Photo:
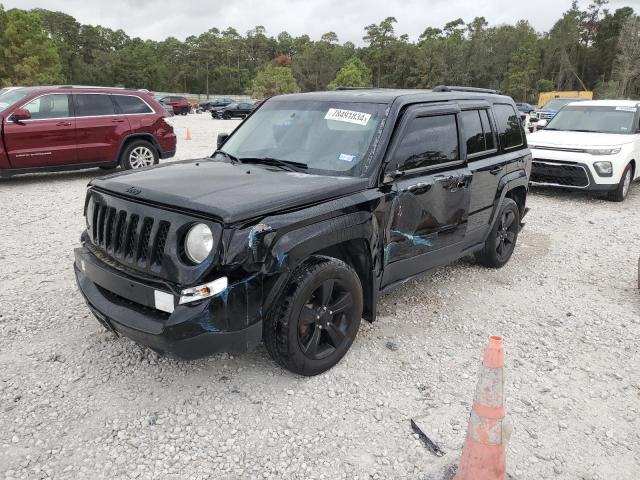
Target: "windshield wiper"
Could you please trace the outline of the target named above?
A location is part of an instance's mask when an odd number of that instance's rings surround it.
[[[222,150],[217,150],[212,154],[211,158],[218,154],[222,155],[228,159],[233,163],[240,163],[240,160],[236,157]]]
[[[239,159],[240,162],[245,163],[263,164],[266,165],[279,167],[286,170],[296,172],[308,169],[308,165],[304,163],[286,160],[281,160],[273,158],[267,157],[244,157]]]

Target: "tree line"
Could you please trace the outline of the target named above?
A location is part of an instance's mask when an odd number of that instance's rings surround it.
[[[594,90],[602,97],[640,97],[640,18],[630,6],[610,11],[607,0],[594,0],[584,11],[575,0],[548,32],[538,33],[525,19],[513,24],[490,25],[485,17],[476,17],[467,23],[461,18],[450,21],[441,28],[428,27],[415,41],[397,31],[397,21],[393,16],[363,28],[363,46],[341,41],[335,32],[329,32],[314,41],[307,34],[295,37],[285,31],[271,37],[263,26],[257,26],[243,35],[231,27],[221,30],[215,27],[199,35],[190,36],[183,41],[170,37],[162,41],[132,38],[122,30],[82,24],[68,14],[41,9],[28,10],[0,8],[0,85],[71,84],[146,88],[153,91],[229,94],[247,93],[258,98],[279,93],[320,90],[342,86],[366,86],[400,88],[428,88],[439,84],[462,85],[499,89],[519,100],[534,101],[539,91],[560,90]]]

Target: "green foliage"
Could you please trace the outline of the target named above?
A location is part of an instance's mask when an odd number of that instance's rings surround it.
[[[537,88],[538,92],[548,92],[556,90],[556,86],[554,82],[550,80],[546,79],[539,79],[537,82]]]
[[[45,34],[39,14],[13,9],[6,12],[1,11],[0,20],[0,84],[7,85],[20,85],[25,86],[45,83],[62,81],[60,60],[55,43]]]
[[[301,91],[297,84],[290,68],[286,67],[280,67],[269,64],[258,72],[252,83],[249,93],[255,98],[264,98],[276,95],[290,93],[296,93]]]
[[[357,57],[353,57],[345,63],[345,64],[338,72],[335,79],[328,85],[328,89],[333,90],[339,87],[367,87],[371,86],[371,78],[372,74],[370,69],[366,66],[364,62]]]
[[[540,53],[534,37],[530,41],[520,47],[512,56],[510,61],[505,83],[505,92],[516,99],[524,101],[531,101],[535,98],[530,94],[534,89],[534,80],[540,64]]]
[[[533,101],[539,91],[554,89],[595,89],[597,93],[628,96],[639,94],[634,67],[633,37],[624,37],[622,30],[634,32],[626,23],[635,16],[632,7],[621,7],[610,13],[607,0],[592,0],[585,9],[575,1],[547,33],[538,33],[526,21],[490,26],[491,19],[477,17],[466,23],[466,19],[456,18],[440,26],[428,26],[415,42],[396,30],[397,22],[393,16],[364,27],[364,47],[357,47],[351,42],[340,43],[337,32],[327,32],[315,41],[307,35],[295,37],[284,31],[272,37],[263,26],[257,26],[243,34],[230,27],[224,30],[215,27],[181,41],[171,37],[159,42],[129,37],[125,32],[96,25],[83,25],[67,14],[40,9],[29,11],[0,9],[0,84],[66,83],[73,84],[116,85],[166,92],[233,94],[254,90],[261,95],[276,93],[283,89],[320,90],[341,85],[370,85],[392,88],[428,88],[439,84],[464,85],[502,89],[519,99]],[[286,69],[281,73],[264,67],[269,64]]]

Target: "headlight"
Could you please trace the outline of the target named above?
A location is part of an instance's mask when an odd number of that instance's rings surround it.
[[[197,264],[202,263],[212,251],[213,245],[213,236],[210,229],[207,225],[199,223],[193,226],[187,233],[185,241],[185,251],[188,259]]]
[[[599,176],[607,177],[611,177],[613,172],[612,165],[612,163],[608,161],[601,161],[597,162],[594,162],[593,166]]]
[[[617,154],[621,151],[621,147],[613,147],[615,148],[595,149],[587,149],[586,152],[592,155],[613,155]]]

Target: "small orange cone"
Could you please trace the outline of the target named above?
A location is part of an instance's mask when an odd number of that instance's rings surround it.
[[[188,127],[186,131],[186,136],[185,140],[189,141],[190,140],[192,139],[191,132],[190,134],[190,130]]]
[[[505,413],[503,394],[503,386],[504,350],[502,336],[490,336],[489,344],[486,348],[469,420],[467,434],[460,463],[454,480],[504,480],[506,476],[506,460],[505,449],[508,438],[508,428],[503,428]]]

